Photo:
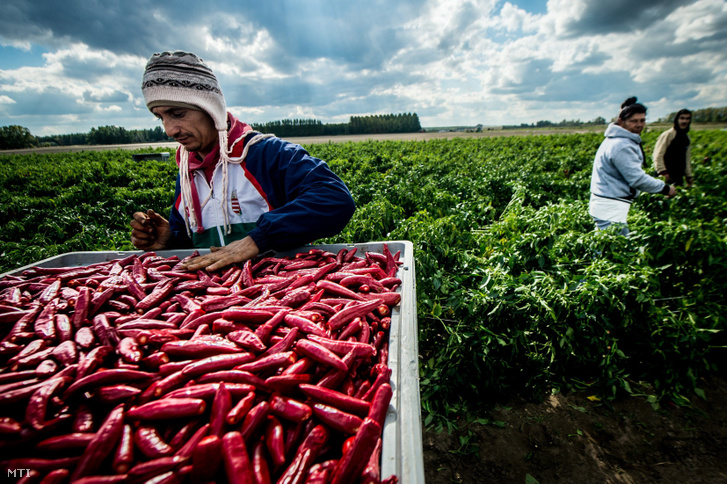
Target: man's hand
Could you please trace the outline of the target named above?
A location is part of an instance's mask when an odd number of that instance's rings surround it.
[[[161,250],[166,248],[171,238],[171,230],[169,222],[162,216],[150,209],[146,213],[142,212],[138,212],[134,213],[130,224],[132,228],[131,235],[131,241],[134,246],[142,250]]]
[[[224,247],[210,247],[211,253],[191,259],[183,264],[186,269],[191,270],[198,270],[205,269],[209,271],[214,271],[235,263],[244,262],[260,254],[260,252],[257,246],[251,237],[248,236],[240,240],[235,241]]]
[[[676,194],[676,190],[674,186],[672,185],[670,186],[669,187],[669,192],[667,196],[666,194],[666,198],[671,198],[675,196]]]

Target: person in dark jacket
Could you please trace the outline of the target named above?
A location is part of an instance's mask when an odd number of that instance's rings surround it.
[[[243,262],[269,250],[288,250],[340,232],[353,215],[356,206],[346,185],[322,160],[310,156],[302,147],[267,134],[258,133],[227,112],[224,96],[212,70],[196,54],[177,51],[153,54],[147,64],[142,83],[142,91],[147,107],[162,123],[167,134],[180,143],[175,157],[179,168],[173,205],[168,219],[151,210],[135,213],[131,222],[131,243],[142,251],[198,247],[211,249],[210,253],[192,259],[185,264],[189,270],[206,269],[213,271],[234,263]]]
[[[693,175],[691,163],[691,154],[690,139],[688,135],[693,114],[687,109],[682,109],[675,114],[673,127],[661,134],[658,139],[654,149],[653,156],[654,169],[659,175],[664,177],[666,182],[681,186],[686,178],[687,187],[693,186]]]

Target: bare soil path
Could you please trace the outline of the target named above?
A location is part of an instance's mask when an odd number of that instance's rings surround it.
[[[498,424],[462,426],[451,434],[423,431],[425,477],[427,484],[447,484],[451,483],[546,484],[576,483],[583,484],[697,483],[714,484],[727,482],[727,381],[715,375],[702,383],[708,399],[692,398],[693,408],[678,408],[674,406],[656,410],[644,398],[630,397],[614,402],[611,407],[589,400],[587,394],[556,395],[547,397],[540,403],[515,401],[496,408],[486,418]],[[470,446],[462,448],[460,437]]]

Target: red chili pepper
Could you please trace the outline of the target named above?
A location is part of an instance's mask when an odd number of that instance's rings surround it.
[[[287,366],[295,362],[297,358],[295,353],[291,351],[286,351],[288,352],[277,353],[262,357],[254,361],[242,364],[235,367],[234,369],[244,371],[254,372],[255,373]]]
[[[284,369],[281,375],[300,374],[306,373],[309,370],[315,366],[315,362],[313,359],[304,356],[291,365]]]
[[[363,317],[382,303],[382,299],[375,298],[370,300],[346,307],[328,319],[328,325],[332,331],[338,330],[357,317]]]
[[[210,434],[220,437],[225,433],[227,423],[226,418],[232,407],[232,399],[225,383],[221,382],[216,393],[211,407],[210,424]]]
[[[324,375],[317,383],[318,386],[329,388],[337,388],[348,374],[348,372],[339,370],[333,367],[329,372]],[[343,361],[345,362],[350,370],[356,358],[354,353],[352,351],[343,357]]]
[[[155,427],[143,425],[136,429],[134,435],[134,439],[136,446],[146,457],[150,459],[172,455],[173,451],[172,447],[166,443]]]
[[[366,358],[375,356],[377,350],[372,345],[355,341],[335,340],[328,338],[324,338],[314,335],[308,335],[309,340],[322,346],[339,355],[345,355],[353,351],[355,357],[360,358]]]
[[[323,425],[317,425],[312,428],[296,451],[296,456],[288,467],[287,467],[278,480],[281,484],[283,482],[298,483],[303,482],[308,471],[323,449],[330,437],[330,433]]]
[[[175,454],[185,458],[190,458],[192,455],[194,449],[203,438],[206,437],[208,432],[211,424],[207,423],[200,427],[184,445],[177,450]]]
[[[102,345],[113,345],[118,342],[114,337],[114,331],[106,314],[101,313],[94,316],[92,320],[92,328],[97,339]]]
[[[362,472],[360,480],[361,484],[381,484],[380,468],[380,464],[382,445],[382,439],[379,438],[366,466]]]
[[[191,458],[192,466],[190,477],[193,483],[213,482],[223,460],[222,443],[222,439],[216,435],[209,435],[200,440],[192,452]]]
[[[169,356],[165,353],[161,351],[156,351],[142,358],[140,362],[142,366],[146,367],[148,369],[156,371],[164,364],[169,363]]]
[[[301,422],[307,420],[311,417],[312,413],[311,407],[303,403],[288,397],[286,397],[279,395],[273,395],[269,401],[271,413],[281,418],[294,422]]]
[[[199,383],[225,382],[230,383],[242,383],[252,385],[257,389],[262,391],[269,392],[270,388],[266,385],[265,380],[250,372],[237,370],[223,370],[202,375],[196,380]]]
[[[143,479],[146,483],[150,477],[159,476],[160,474],[164,474],[181,466],[187,459],[174,455],[176,456],[166,456],[139,463],[131,468],[127,473],[130,479]]]
[[[270,470],[268,464],[267,456],[265,454],[265,445],[262,441],[258,441],[253,448],[252,462],[253,472],[256,484],[270,484],[271,482]]]
[[[201,419],[193,419],[186,422],[170,439],[168,443],[173,448],[177,450],[189,440],[189,439],[196,431],[201,425]]]
[[[48,347],[48,342],[40,338],[36,338],[25,346],[17,355],[9,359],[8,363],[9,367],[15,365],[19,361],[26,357],[44,349]]]
[[[390,382],[390,378],[392,371],[391,369],[384,367],[378,374],[370,389],[362,397],[362,399],[369,401],[373,400],[374,395],[382,384]]]
[[[73,339],[73,329],[70,318],[67,314],[59,313],[55,315],[55,320],[54,322],[56,329],[57,340],[62,343]]]
[[[256,396],[255,392],[251,391],[245,396],[240,399],[237,404],[230,409],[225,418],[228,425],[235,425],[245,418],[245,417],[253,406]]]
[[[296,328],[305,333],[319,335],[317,336],[327,337],[326,331],[320,326],[310,320],[288,311],[285,316],[284,320],[287,325],[293,328]]]
[[[19,435],[22,429],[21,423],[10,417],[4,417],[0,419],[0,435],[7,436],[12,436]]]
[[[55,279],[52,283],[47,286],[38,297],[38,301],[41,305],[45,305],[52,301],[58,294],[60,290],[61,284],[60,279]]]
[[[304,339],[300,339],[296,343],[295,349],[303,355],[308,357],[318,362],[346,372],[349,367],[337,355],[327,348],[313,341]]]
[[[34,323],[34,331],[37,337],[45,340],[54,341],[56,337],[56,330],[54,322],[54,317],[57,310],[56,305],[54,301],[49,301],[44,303],[44,306]]]
[[[240,433],[245,442],[249,442],[265,422],[270,411],[270,404],[266,401],[261,401],[250,410],[244,418],[241,426]]]
[[[205,412],[206,404],[204,400],[195,398],[183,398],[165,397],[165,398],[146,403],[140,406],[129,409],[126,414],[127,418],[133,420],[142,420],[149,421],[167,419],[189,418],[200,415]]]
[[[99,388],[95,390],[93,394],[95,399],[101,403],[115,405],[129,400],[142,392],[142,390],[138,388],[129,385],[119,384],[117,385],[112,385]]]
[[[311,299],[311,292],[304,288],[300,288],[290,291],[293,286],[292,284],[288,289],[289,291],[281,298],[278,305],[290,307],[298,307]],[[308,275],[300,278],[296,282],[306,279],[306,284],[312,282],[312,276]]]
[[[195,384],[186,386],[173,391],[167,394],[164,398],[198,398],[206,400],[212,400],[218,389],[221,383],[206,383],[204,384]],[[226,385],[232,396],[236,397],[242,394],[246,394],[255,388],[251,385],[245,384],[227,383]]]
[[[367,416],[378,423],[383,428],[390,401],[393,395],[392,387],[387,383],[382,383],[376,391],[371,402],[370,410]]]
[[[207,373],[223,370],[228,370],[236,366],[247,363],[255,359],[255,356],[249,353],[239,353],[237,354],[228,354],[216,355],[201,359],[184,367],[181,372],[191,379]]]
[[[11,366],[11,370],[14,371],[21,370],[25,368],[32,367],[36,366],[51,355],[53,348],[44,348],[32,354],[26,356],[18,360],[15,364]]]
[[[282,466],[285,462],[285,452],[284,429],[280,421],[275,416],[270,416],[266,428],[264,441],[273,463],[277,467]]]
[[[76,409],[73,419],[72,428],[72,432],[95,432],[95,419],[91,410],[86,405],[82,404]]]
[[[266,346],[255,333],[248,330],[240,330],[228,333],[226,338],[245,349],[258,352],[262,352],[266,350]]]
[[[179,325],[180,328],[185,328],[193,329],[197,326],[201,324],[205,324],[209,321],[217,317],[219,313],[213,313],[213,316],[209,316],[203,319],[199,319],[207,314],[200,307],[189,312]]]
[[[298,328],[292,328],[281,340],[275,343],[264,352],[260,357],[266,357],[278,353],[284,352],[289,350],[293,345],[297,339],[299,332]]]
[[[98,291],[92,294],[91,299],[89,302],[88,311],[88,316],[90,317],[96,315],[96,314],[106,302],[108,302],[113,295],[115,291],[114,287],[109,287],[105,289],[101,290],[100,286]]]
[[[108,415],[96,433],[94,438],[87,446],[78,464],[75,468],[71,476],[71,481],[74,481],[82,477],[93,474],[101,465],[103,461],[113,450],[116,446],[122,433],[123,427],[124,412],[123,403],[114,408]]]
[[[368,301],[379,300],[384,304],[391,307],[398,305],[401,300],[401,294],[397,292],[392,292],[388,291],[384,292],[372,294],[365,294],[361,296]]]
[[[54,469],[46,474],[40,482],[40,484],[62,484],[68,481],[70,475],[70,471],[67,469]]]
[[[274,313],[265,308],[231,308],[221,312],[220,317],[234,321],[241,321],[251,323],[264,323],[273,317]]]
[[[126,337],[121,339],[116,347],[116,353],[120,355],[123,360],[128,363],[137,363],[141,361],[143,357],[143,354],[136,341],[134,338]]]
[[[99,371],[86,376],[77,380],[73,383],[65,390],[63,398],[64,400],[75,393],[89,388],[93,388],[110,384],[123,383],[138,381],[150,380],[156,376],[151,373],[136,370],[120,369],[109,369],[107,370]]]
[[[319,420],[334,429],[347,434],[355,434],[358,430],[362,422],[362,419],[352,414],[343,411],[331,406],[319,403],[315,403],[312,407],[313,413]]]
[[[169,279],[159,283],[151,293],[138,302],[135,309],[145,311],[157,305],[169,295],[173,288],[174,280]]]
[[[307,373],[291,373],[287,374],[276,375],[269,377],[265,380],[265,384],[272,390],[282,393],[289,393],[293,391],[302,383],[310,383],[313,378],[311,374]]]
[[[268,342],[269,335],[284,319],[287,309],[276,312],[269,320],[268,320],[259,326],[255,331],[255,335],[264,343]]]
[[[125,474],[131,467],[134,461],[134,440],[132,426],[126,423],[123,427],[121,435],[119,439],[119,443],[114,454],[112,465],[114,472],[118,474]]]
[[[362,399],[353,397],[327,388],[308,384],[300,384],[299,388],[305,395],[314,400],[334,407],[346,412],[352,413],[363,417],[368,415],[372,404]]]
[[[233,431],[225,434],[222,439],[223,455],[227,479],[230,484],[255,484],[255,479],[246,445],[240,432]]]
[[[357,433],[350,450],[340,459],[332,475],[331,484],[341,484],[353,482],[360,476],[376,446],[381,434],[381,426],[375,421],[367,418],[362,423],[360,429]]]
[[[171,341],[163,344],[161,349],[171,357],[180,358],[200,358],[217,355],[221,353],[241,353],[244,351],[232,342],[222,337],[217,336],[213,337],[201,337],[194,340],[187,340]]]
[[[152,398],[159,397],[168,393],[171,391],[181,387],[191,379],[181,371],[183,370],[181,369],[168,375],[160,380],[154,381],[151,385],[147,387],[141,395],[142,401],[147,401]]]
[[[76,449],[85,449],[95,436],[95,433],[81,433],[75,432],[69,434],[59,435],[47,438],[39,442],[35,445],[35,449],[43,451],[54,451]]]
[[[96,339],[95,335],[90,327],[84,326],[76,331],[74,336],[74,340],[77,344],[83,348],[88,349],[93,347],[96,343]]]
[[[0,394],[0,405],[11,404],[26,399],[32,395],[40,388],[48,384],[48,380],[28,385],[13,389]]]

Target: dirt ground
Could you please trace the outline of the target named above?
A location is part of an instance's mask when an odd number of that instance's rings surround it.
[[[644,398],[630,397],[614,402],[611,408],[589,400],[587,394],[549,396],[541,403],[518,401],[494,408],[486,418],[495,424],[480,425],[473,424],[450,433],[423,432],[424,467],[427,484],[471,483],[534,484],[567,483],[727,483],[727,380],[714,376],[703,382],[706,400],[694,396],[692,408],[670,406],[656,411]],[[462,452],[461,436],[474,452]]]

